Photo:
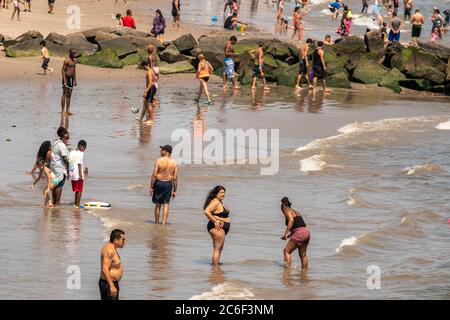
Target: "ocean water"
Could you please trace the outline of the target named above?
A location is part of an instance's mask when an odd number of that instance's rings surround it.
[[[223,9],[225,1],[201,0],[183,0],[181,10],[182,21],[201,25],[216,26],[218,30],[222,31],[224,18]],[[340,20],[334,20],[329,17],[330,13],[326,6],[333,0],[312,0],[306,9],[306,15],[304,19],[305,36],[320,39],[329,33],[334,38],[340,38],[336,31],[340,24]],[[275,19],[277,3],[271,0],[242,0],[239,18],[242,21],[250,24],[250,29],[255,28],[270,35],[275,32]],[[346,0],[345,2],[353,12],[353,22],[351,34],[363,35],[367,27],[374,29],[376,28],[371,14],[373,7],[373,0],[368,15],[361,14],[362,4],[360,0]],[[425,17],[426,23],[423,29],[421,40],[426,41],[430,40],[431,28],[431,24],[429,21],[434,6],[439,7],[442,13],[445,9],[450,9],[450,1],[446,0],[422,0],[415,2],[415,7],[421,10]],[[289,26],[292,27],[292,21],[293,11],[295,4],[295,0],[284,0],[283,17],[289,21]],[[401,42],[409,42],[411,38],[411,24],[408,22],[403,29],[402,33]],[[287,34],[277,34],[276,37],[285,40],[289,40],[292,34],[291,28]],[[162,9],[168,19],[167,22],[171,21],[169,6],[163,6]],[[450,42],[449,37],[445,37],[440,43],[449,46]],[[403,5],[401,4],[399,11],[399,16],[403,19]],[[244,31],[243,35],[251,35],[251,31]],[[217,22],[212,21],[213,16],[218,18]],[[383,9],[383,14],[386,18],[387,11]]]
[[[197,108],[192,101],[198,84],[183,76],[162,79],[159,94],[161,104],[156,113],[154,126],[140,126],[133,118],[129,106],[140,105],[141,81],[132,78],[122,83],[81,79],[73,97],[73,115],[69,124],[72,146],[79,138],[88,142],[85,160],[91,174],[86,180],[83,199],[112,202],[111,210],[76,210],[71,207],[73,195],[69,184],[64,189],[61,209],[42,208],[41,182],[34,191],[27,189],[32,179],[27,173],[32,166],[41,141],[55,139],[56,128],[60,125],[59,96],[51,93],[61,89],[57,76],[34,83],[9,82],[3,98],[0,125],[2,168],[0,172],[0,231],[4,239],[0,244],[0,267],[0,299],[98,299],[99,251],[112,228],[125,229],[127,241],[120,253],[126,270],[120,286],[123,299],[448,299],[450,255],[447,248],[450,235],[448,196],[450,189],[449,133],[450,103],[448,98],[407,98],[338,90],[329,95],[302,92],[300,96],[285,88],[274,88],[267,95],[258,90],[253,96],[247,88],[238,93],[222,93],[218,80],[209,83],[215,105]],[[170,143],[173,131],[182,128],[193,134],[199,129],[280,129],[280,170],[274,175],[260,175],[260,166],[243,162],[226,165],[181,164],[178,198],[172,203],[168,226],[164,229],[153,223],[153,206],[148,195],[149,177],[161,144]],[[294,253],[292,269],[284,270],[282,252],[285,242],[280,239],[285,227],[278,203],[283,196],[288,196],[311,229],[312,236],[308,251],[310,267],[307,272],[301,270],[299,258]],[[227,192],[224,202],[231,210],[231,230],[227,237],[219,271],[210,266],[212,244],[201,207],[208,190],[218,184],[225,185]],[[381,273],[381,289],[372,291],[366,286],[371,266],[377,266]],[[81,289],[72,290],[66,286],[72,265],[81,270]]]

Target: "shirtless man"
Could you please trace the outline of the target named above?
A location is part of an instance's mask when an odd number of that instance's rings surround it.
[[[155,100],[155,95],[157,90],[156,87],[157,78],[154,71],[150,66],[148,61],[141,61],[141,65],[146,71],[146,88],[143,94],[144,99],[142,111],[140,118],[134,118],[139,121],[143,121],[145,114],[148,113],[147,119],[145,123],[149,124],[153,123],[153,111],[156,105]]]
[[[299,49],[299,73],[297,77],[297,80],[295,88],[298,89],[296,90],[301,89],[300,82],[303,76],[307,79],[309,87],[309,89],[312,89],[313,87],[311,84],[309,77],[308,68],[309,68],[308,61],[308,53],[310,46],[312,42],[312,39],[308,38],[305,44],[301,45]]]
[[[119,300],[119,282],[123,275],[123,268],[120,257],[117,251],[118,248],[123,248],[125,243],[125,234],[122,230],[116,229],[111,232],[109,242],[104,245],[101,251],[101,274],[99,282],[99,287],[101,298],[101,300]]]
[[[234,73],[234,65],[233,58],[239,56],[238,54],[234,53],[233,49],[233,45],[237,42],[237,38],[235,36],[231,36],[229,40],[226,44],[224,50],[225,53],[224,64],[223,87],[225,91],[226,90],[228,86],[227,84],[227,80],[230,79],[232,80],[234,90],[235,89],[239,89],[240,87],[238,85],[237,80]]]
[[[76,77],[76,64],[75,53],[76,55],[75,49],[69,49],[69,57],[65,59],[62,68],[62,82],[63,94],[61,98],[61,102],[62,114],[65,114],[65,110],[67,111],[67,115],[71,115],[74,114],[69,111],[71,102],[71,97],[73,89],[77,84]]]
[[[165,226],[168,216],[170,198],[174,198],[175,200],[178,182],[178,172],[177,163],[171,158],[172,148],[169,144],[164,146],[160,146],[161,150],[161,157],[155,163],[150,185],[150,196],[152,196],[152,201],[155,205],[154,215],[155,213],[155,223],[158,224],[160,215],[161,203],[163,206],[163,211],[162,226]]]
[[[413,0],[405,0],[404,3],[404,20],[407,21],[410,19],[411,19],[411,13],[413,6]]]
[[[263,49],[264,43],[260,41],[258,49],[257,48],[253,54],[252,54],[255,60],[255,63],[253,72],[253,76],[252,91],[256,90],[256,81],[258,77],[262,80],[264,86],[263,90],[270,90],[270,87],[267,86],[267,84],[263,70],[263,59],[264,53]]]
[[[419,9],[417,9],[411,19],[412,27],[412,38],[411,43],[413,43],[417,44],[419,38],[420,38],[422,26],[424,23],[424,16],[421,14]]]

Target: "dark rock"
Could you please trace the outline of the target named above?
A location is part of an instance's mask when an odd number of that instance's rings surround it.
[[[329,87],[340,88],[346,88],[350,89],[352,86],[351,87],[351,82],[349,81],[347,72],[339,72],[334,74],[330,75],[326,78],[326,82]]]
[[[6,47],[6,56],[11,57],[17,58],[20,57],[28,57],[39,56],[41,55],[41,51],[40,42],[44,39],[40,38],[37,38],[33,39],[22,41],[10,46]]]
[[[426,88],[425,90],[430,92],[437,93],[445,93],[445,86],[443,85],[438,85],[436,86],[431,86]]]
[[[76,56],[93,54],[97,51],[98,47],[88,41],[81,35],[74,35],[66,36],[55,33],[50,33],[45,40],[47,44],[47,48],[49,49],[49,53],[53,56],[59,56],[63,57],[67,56],[70,49],[76,49]]]
[[[428,66],[420,66],[408,72],[407,71],[407,75],[412,78],[423,79],[429,80],[433,83],[438,84],[443,84],[445,81],[445,74],[439,71],[435,68]]]
[[[111,40],[115,38],[119,37],[119,35],[112,33],[106,33],[102,31],[97,31],[95,38],[95,43],[97,43],[101,41]]]
[[[102,50],[110,49],[116,52],[116,53],[119,58],[123,58],[128,55],[130,54],[137,53],[138,49],[130,38],[121,36],[117,38],[109,40],[101,41],[99,43],[99,49]]]
[[[3,35],[1,33],[0,36],[0,43],[3,43],[4,39],[5,39]]]
[[[187,53],[197,46],[198,43],[192,34],[184,34],[176,39],[173,43],[181,53]]]
[[[195,73],[195,70],[191,63],[187,61],[180,61],[175,63],[169,64],[162,63],[159,67],[160,71],[161,74],[165,74],[186,73]]]
[[[399,82],[400,86],[405,87],[410,89],[422,91],[429,87],[430,87],[430,81],[425,79],[408,79],[406,80],[400,80]]]
[[[388,69],[378,63],[374,61],[364,58],[360,60],[352,74],[352,78],[356,81],[366,84],[378,84],[382,79],[382,77],[388,73]]]
[[[183,56],[174,44],[168,46],[165,50],[161,52],[160,56],[162,61],[169,62],[167,63],[172,63],[189,60],[184,54]]]
[[[280,68],[274,72],[274,77],[276,77],[278,85],[290,87],[295,87],[296,83],[296,79],[299,71],[299,65],[297,62],[297,64],[282,68]]]
[[[38,31],[32,30],[34,31],[29,31],[24,33],[16,38],[15,41],[18,42],[22,42],[34,39],[38,39],[42,40],[43,39],[43,35]]]
[[[348,37],[343,39],[339,42],[331,46],[332,50],[339,56],[344,55],[348,55],[362,53],[366,52],[365,44],[363,39],[357,36],[350,36]]]
[[[78,63],[89,65],[97,67],[108,68],[123,68],[123,62],[119,58],[117,54],[114,50],[110,49],[105,49],[95,53],[91,55],[84,55],[77,59]]]
[[[448,61],[450,57],[450,48],[440,45],[434,42],[427,42],[419,41],[418,44],[421,49],[437,56],[446,62],[448,62]]]
[[[444,92],[445,94],[450,96],[450,84],[447,84],[444,89]]]
[[[272,44],[267,44],[266,47],[265,53],[272,56],[273,57],[278,60],[285,61],[289,58],[294,57],[292,58],[296,59],[294,54],[292,53],[298,51],[297,48],[290,44],[283,42],[276,42]],[[297,52],[297,56],[298,58],[298,54]]]
[[[397,93],[401,93],[401,88],[399,84],[399,81],[407,79],[405,75],[401,73],[398,69],[395,68],[391,70],[385,75],[384,75],[378,85],[382,87],[385,87],[390,89]]]
[[[420,66],[429,66],[435,68],[441,72],[445,72],[447,66],[440,58],[435,55],[415,47],[410,46],[410,47],[404,49],[399,53],[393,56],[391,60],[391,67],[394,67],[405,73],[411,71],[416,68]]]
[[[364,41],[368,52],[377,52],[384,51],[384,42],[381,36],[381,35],[380,31],[376,30],[368,32],[367,32],[364,37]]]

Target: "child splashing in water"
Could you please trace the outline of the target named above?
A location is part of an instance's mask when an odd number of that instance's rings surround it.
[[[35,185],[41,178],[43,174],[47,177],[47,185],[43,192],[44,200],[44,206],[53,207],[53,205],[50,199],[49,195],[52,190],[56,188],[56,187],[61,181],[55,177],[55,175],[45,164],[45,160],[41,157],[37,163],[37,166],[41,173],[39,175],[33,182],[33,184],[29,188],[33,189]]]

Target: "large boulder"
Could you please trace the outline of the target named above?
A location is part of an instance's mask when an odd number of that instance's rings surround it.
[[[437,70],[436,68],[428,66],[420,66],[408,72],[407,71],[407,76],[412,77],[410,78],[425,79],[430,81],[433,83],[438,84],[442,84],[445,82],[445,78],[446,78],[445,74]]]
[[[137,53],[132,53],[134,54],[127,55],[125,58],[121,59],[121,63],[122,62],[124,66],[137,65],[142,61],[142,57]]]
[[[276,78],[278,85],[290,87],[295,87],[296,83],[297,76],[299,71],[299,65],[298,63],[287,67],[281,68],[280,68],[273,73]]]
[[[356,81],[366,84],[378,84],[382,80],[383,76],[388,73],[388,69],[383,66],[377,62],[365,58],[361,59],[353,72],[352,78]]]
[[[192,50],[198,44],[196,40],[193,36],[192,34],[184,34],[173,41],[173,43],[180,52],[186,54]]]
[[[367,51],[370,52],[377,52],[384,51],[384,42],[382,38],[381,34],[379,30],[375,30],[365,33],[364,40],[366,47]]]
[[[299,51],[298,50],[295,46],[294,46],[285,42],[274,42],[276,43],[266,45],[266,48],[265,53],[272,56],[273,57],[278,60],[285,61],[290,57],[295,57],[294,53]],[[298,57],[298,52],[296,56]]]
[[[169,64],[161,64],[159,67],[161,75],[162,74],[166,74],[185,73],[195,73],[195,69],[190,62],[186,61],[180,61],[175,63]]]
[[[186,56],[181,54],[179,50],[177,49],[175,45],[171,44],[165,50],[161,52],[160,56],[162,61],[168,62],[169,64],[177,62],[189,60],[190,59]]]
[[[97,52],[98,46],[87,41],[84,36],[80,35],[72,35],[66,36],[55,33],[51,33],[45,38],[47,46],[51,55],[64,57],[68,55],[68,51],[71,49],[76,49],[76,56],[87,55]]]
[[[41,51],[40,42],[44,39],[40,38],[35,38],[37,39],[32,39],[16,43],[16,44],[6,47],[6,56],[11,57],[17,58],[22,57],[30,57],[37,56],[41,55]]]
[[[439,85],[435,86],[431,86],[426,88],[425,90],[430,92],[437,93],[445,93],[445,85]]]
[[[146,37],[150,37],[152,36],[148,33],[144,32],[134,29],[126,27],[118,26],[110,27],[112,26],[108,27],[99,27],[82,31],[78,33],[80,34],[81,32],[86,39],[92,43],[97,43],[96,40],[95,41],[98,32],[101,32],[109,34],[115,34],[119,36],[131,35],[144,38]]]
[[[447,66],[440,58],[435,55],[418,48],[411,46],[403,49],[401,52],[392,57],[390,63],[391,67],[394,67],[405,73],[411,71],[416,68],[420,66],[429,66],[435,68],[441,72],[445,72]]]
[[[34,39],[43,39],[43,35],[38,31],[32,30],[34,31],[29,31],[22,34],[15,39],[16,42],[22,42]]]
[[[101,31],[97,31],[96,35],[95,36],[95,43],[97,43],[101,41],[111,40],[115,38],[119,37],[119,35],[112,33],[108,33]]]
[[[393,69],[388,72],[388,73],[384,75],[378,85],[382,87],[384,87],[388,88],[397,93],[401,93],[401,88],[399,84],[399,81],[407,79],[405,75],[401,73],[398,69],[394,68]]]
[[[333,50],[338,56],[345,55],[357,54],[366,52],[366,49],[365,44],[363,39],[357,36],[349,36],[331,46]]]
[[[430,87],[430,81],[425,79],[407,79],[405,80],[400,80],[399,82],[400,86],[411,89],[416,90],[422,91],[429,87]]]
[[[114,50],[110,49],[105,49],[95,53],[91,55],[84,55],[77,59],[79,63],[97,67],[108,68],[123,68],[123,62],[119,58],[117,54]]]
[[[206,51],[214,52],[223,54],[226,42],[229,40],[229,36],[204,36],[200,38],[199,39],[197,48],[203,52]]]
[[[339,72],[334,74],[330,75],[326,78],[326,82],[329,87],[340,88],[345,88],[350,89],[351,87],[351,83],[348,78],[348,74],[345,72]]]
[[[99,42],[99,47],[101,50],[105,50],[109,49],[114,51],[117,55],[119,58],[123,58],[128,55],[130,54],[137,53],[138,49],[134,46],[132,41],[126,37],[119,37],[114,39],[102,41]]]
[[[440,45],[435,42],[427,42],[419,41],[418,44],[421,49],[435,55],[441,59],[445,61],[448,61],[450,57],[450,48]]]
[[[450,58],[447,64],[446,75],[446,82],[450,82]]]

